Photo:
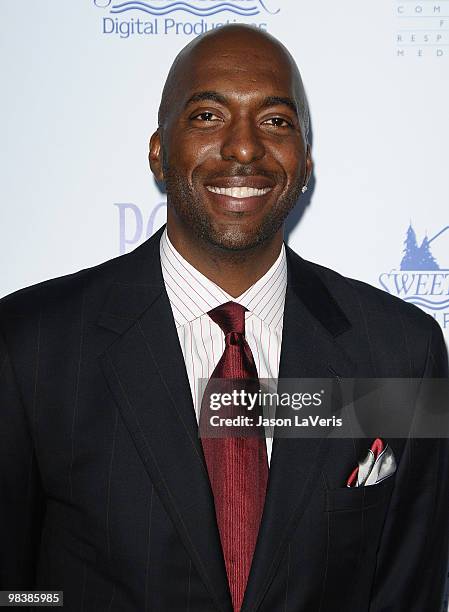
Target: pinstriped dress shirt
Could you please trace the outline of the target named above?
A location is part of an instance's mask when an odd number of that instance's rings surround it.
[[[245,335],[252,352],[260,379],[276,379],[278,375],[282,336],[282,330],[287,278],[287,264],[284,244],[277,259],[264,276],[238,297],[234,298],[201,273],[184,259],[171,243],[165,229],[160,242],[160,254],[163,278],[171,306],[185,363],[196,415],[199,419],[200,403],[198,397],[198,379],[210,377],[225,349],[224,335],[219,326],[206,313],[216,307],[229,301],[235,301],[246,307],[245,320]],[[271,460],[272,438],[266,437],[268,462]]]

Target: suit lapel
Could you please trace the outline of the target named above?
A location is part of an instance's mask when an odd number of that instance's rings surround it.
[[[243,605],[242,611],[256,611],[260,605],[285,551],[286,546],[299,522],[315,487],[321,478],[320,472],[329,448],[328,442],[321,438],[277,438],[275,433],[266,501],[256,549]],[[353,375],[353,363],[335,341],[336,337],[350,328],[348,320],[321,280],[305,262],[288,248],[288,281],[284,317],[279,378],[319,378],[348,377]]]
[[[211,491],[199,438],[189,384],[169,301],[164,288],[159,259],[159,233],[129,257],[130,261],[123,263],[119,280],[114,283],[105,308],[100,317],[99,324],[115,331],[119,336],[100,358],[103,370],[124,422],[147,471],[181,538],[218,609],[224,611],[232,609]],[[146,281],[136,276],[136,265]]]

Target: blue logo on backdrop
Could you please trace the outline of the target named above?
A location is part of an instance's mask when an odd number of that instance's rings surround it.
[[[133,203],[115,203],[119,214],[119,250],[120,254],[124,254],[138,245],[142,241],[147,239],[165,223],[166,219],[166,202],[163,201],[156,204],[150,212],[147,219],[144,209]]]
[[[402,258],[399,270],[394,269],[387,273],[382,273],[379,277],[379,283],[386,291],[431,312],[444,329],[449,326],[449,268],[441,267],[431,251],[431,244],[445,234],[449,230],[449,226],[444,227],[430,238],[426,235],[419,245],[415,231],[410,222],[406,234]]]
[[[215,28],[231,23],[241,22],[243,18],[264,15],[275,15],[281,10],[273,5],[277,0],[176,0],[154,0],[150,2],[138,0],[129,0],[122,2],[117,2],[113,0],[94,0],[94,5],[101,9],[108,9],[109,16],[103,16],[102,23],[102,33],[108,35],[114,34],[122,38],[128,38],[134,36],[165,35],[169,34],[182,35],[198,35]],[[212,21],[208,19],[224,13],[224,20],[220,22]],[[259,21],[252,24],[266,30],[268,23]],[[165,16],[177,13],[176,18]]]

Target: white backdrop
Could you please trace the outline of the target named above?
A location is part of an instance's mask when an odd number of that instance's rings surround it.
[[[303,75],[312,113],[315,184],[302,220],[289,230],[289,242],[302,256],[384,289],[418,304],[437,319],[449,340],[449,178],[447,154],[449,139],[449,0],[347,0],[343,3],[304,0],[147,0],[23,0],[19,2],[1,2],[2,31],[0,52],[3,86],[0,100],[3,141],[2,153],[1,260],[0,296],[27,285],[93,265],[133,248],[164,222],[166,208],[147,167],[148,138],[156,126],[157,109],[164,78],[177,51],[196,34],[229,20],[257,24],[282,40],[295,56]]]

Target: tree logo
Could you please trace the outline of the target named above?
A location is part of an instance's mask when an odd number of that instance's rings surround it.
[[[432,254],[429,245],[445,231],[449,229],[449,225],[439,232],[429,240],[426,234],[420,246],[418,246],[415,232],[410,222],[404,243],[404,255],[401,262],[400,269],[403,270],[439,270],[440,268]]]
[[[443,328],[449,327],[449,269],[441,267],[431,251],[431,244],[438,239],[449,236],[449,226],[444,227],[429,238],[426,234],[419,245],[416,233],[411,222],[405,235],[403,254],[399,270],[394,269],[379,276],[379,282],[384,290],[401,298],[405,301],[412,303],[431,313],[439,321]]]

